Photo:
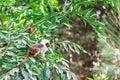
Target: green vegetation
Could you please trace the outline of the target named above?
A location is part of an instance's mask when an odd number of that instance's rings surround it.
[[[115,73],[116,73],[116,74],[111,77],[110,78],[114,80],[117,74],[117,78],[119,79],[119,74],[114,71],[119,69],[119,63],[118,63],[112,60],[116,58],[115,51],[115,49],[120,47],[120,36],[119,29],[120,31],[119,14],[119,5],[120,1],[118,0],[0,0],[0,79],[7,80],[21,80],[24,78],[27,80],[69,80],[73,79],[74,80],[78,80],[76,75],[69,69],[68,60],[63,58],[62,53],[64,52],[68,53],[71,51],[79,56],[81,52],[82,53],[90,55],[87,51],[83,46],[74,42],[64,39],[59,39],[59,35],[58,32],[64,28],[67,32],[68,29],[73,30],[71,29],[75,28],[72,24],[73,20],[79,18],[85,27],[88,26],[92,27],[93,32],[97,33],[96,34],[97,45],[99,46],[99,53],[97,58],[99,58],[98,63],[99,61],[100,65],[95,67],[96,74],[105,74],[106,76],[110,76]],[[28,48],[33,44],[37,43],[43,39],[48,39],[51,41],[52,47],[50,47],[48,52],[46,54],[46,59],[44,59],[39,55],[35,57],[31,57],[21,66],[23,67],[18,67],[18,66],[24,57],[27,52]],[[106,14],[106,18],[100,16],[99,20],[97,17],[96,11],[97,13],[96,7],[105,7],[105,9],[102,8],[101,11],[103,10],[108,11],[102,14]],[[102,80],[102,78],[97,78],[95,77],[94,79],[90,78],[87,79],[89,80]],[[103,80],[108,80],[108,78],[107,78]],[[120,61],[117,58],[118,62]]]
[[[94,79],[90,78],[87,79],[89,80],[110,80],[108,78],[96,77],[92,78]]]

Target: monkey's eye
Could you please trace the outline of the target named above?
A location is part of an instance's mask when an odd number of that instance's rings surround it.
[[[48,43],[44,44],[48,47],[50,47],[50,43]]]

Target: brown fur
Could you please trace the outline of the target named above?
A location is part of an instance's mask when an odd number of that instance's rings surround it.
[[[30,56],[35,56],[40,53],[41,49],[43,46],[42,44],[36,44],[32,46],[28,51],[25,57],[20,64],[20,65],[24,63],[29,57]]]

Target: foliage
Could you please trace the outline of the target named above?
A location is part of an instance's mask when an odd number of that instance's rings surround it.
[[[70,16],[71,11],[65,9],[71,4],[70,0],[69,2],[64,2],[64,6],[62,11],[59,9],[63,7],[59,5],[57,0],[51,1],[53,0],[43,0],[39,1],[29,0],[22,1],[22,0],[15,1],[7,0],[5,1],[1,0],[0,3],[0,54],[0,79],[6,79],[4,80],[12,79],[10,80],[15,79],[20,80],[24,78],[28,80],[28,79],[37,80],[37,79],[42,80],[50,80],[54,79],[59,80],[65,80],[70,79],[77,80],[77,79],[76,75],[69,70],[68,61],[63,58],[62,57],[61,53],[59,50],[55,50],[53,46],[50,48],[46,55],[46,59],[42,59],[39,55],[35,58],[31,57],[20,67],[18,67],[18,66],[24,57],[27,50],[32,44],[36,43],[45,38],[50,40],[53,45],[58,46],[63,46],[62,50],[66,49],[65,45],[69,47],[66,47],[70,50],[80,53],[80,51],[85,51],[82,47],[77,44],[74,43],[69,41],[63,41],[61,42],[53,40],[55,39],[53,38],[57,36],[56,30],[57,31],[60,29],[62,25],[66,25],[69,29],[70,28],[72,27],[69,22],[68,16]],[[9,5],[6,4],[10,3],[9,4]]]
[[[87,79],[89,80],[110,80],[108,78],[96,77],[92,78],[94,79],[90,78]]]
[[[104,18],[102,18],[102,20],[105,24],[106,25],[102,28],[106,34],[106,40],[105,40],[101,38],[98,39],[99,43],[98,44],[99,46],[101,51],[100,52],[100,59],[99,61],[101,64],[93,69],[97,72],[99,72],[97,73],[101,75],[104,74],[106,76],[110,76],[108,77],[112,80],[118,79],[116,80],[119,80],[120,78],[119,72],[120,74],[119,62],[120,58],[119,60],[120,54],[119,56],[120,50],[119,52],[120,43],[119,45],[120,39],[119,40],[120,36],[120,32],[119,34],[120,29],[119,20],[119,13],[120,13],[119,11],[120,7],[119,9],[120,2],[119,0],[113,1],[115,0],[104,0],[102,3],[104,4],[105,10],[106,12],[107,10],[106,17]]]
[[[117,45],[119,38],[119,37],[115,35],[117,33],[112,33],[109,31],[113,30],[116,31],[113,27],[113,25],[110,25],[106,20],[97,20],[96,17],[97,16],[94,9],[99,3],[99,2],[108,9],[111,8],[114,13],[113,15],[117,16],[117,13],[119,13],[119,0],[104,0],[100,1],[94,0],[43,0],[0,0],[0,54],[0,79],[16,79],[21,80],[22,78],[35,80],[39,79],[40,80],[48,80],[52,79],[61,80],[65,80],[73,78],[74,80],[78,80],[77,79],[74,73],[73,73],[69,70],[68,61],[62,57],[60,50],[67,51],[69,52],[70,50],[75,53],[80,53],[80,51],[86,52],[83,47],[73,42],[66,40],[65,41],[61,40],[57,41],[53,38],[58,37],[57,31],[58,31],[64,26],[67,31],[67,28],[71,29],[74,27],[69,23],[71,22],[71,18],[75,19],[79,17],[86,27],[89,24],[97,34],[98,38],[99,43],[100,41],[100,46],[104,47],[105,48],[101,48],[101,53],[107,53],[103,56],[105,57],[109,57],[107,55],[112,55],[112,58],[106,58],[106,60],[109,60],[114,59],[113,52],[108,50],[112,50],[111,49],[108,40],[113,40]],[[20,68],[18,68],[18,64],[22,61],[28,48],[29,47],[33,44],[38,42],[43,39],[49,39],[51,42],[55,47],[51,47],[47,53],[46,55],[46,59],[42,59],[39,55],[36,58],[30,57],[28,61]],[[55,49],[56,45],[59,49]],[[110,33],[110,37],[108,36],[109,32]],[[94,80],[95,80],[99,78],[95,78]],[[109,51],[110,54],[108,54],[108,52]],[[93,80],[91,79],[89,78],[89,80]]]

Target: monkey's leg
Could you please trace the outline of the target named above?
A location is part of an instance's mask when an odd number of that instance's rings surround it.
[[[40,53],[40,49],[38,48],[36,53],[33,55],[36,56]]]
[[[25,57],[19,65],[20,66],[22,64],[28,59],[30,55],[29,50]]]

